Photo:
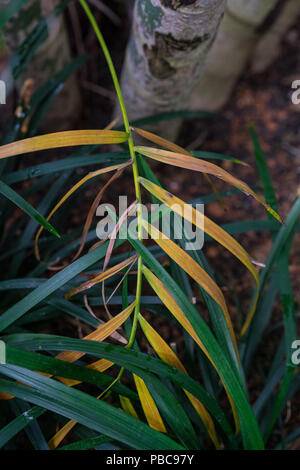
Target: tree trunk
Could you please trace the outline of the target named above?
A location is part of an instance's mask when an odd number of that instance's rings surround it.
[[[35,88],[39,87],[46,81],[61,70],[65,64],[69,62],[71,58],[66,27],[64,21],[63,16],[57,17],[51,16],[55,7],[60,4],[60,0],[29,0],[13,19],[5,26],[4,33],[4,40],[11,54],[15,53],[17,49],[28,35],[37,25],[43,17],[48,21],[48,37],[38,48],[28,64],[25,71],[16,82],[17,89],[20,92],[26,79],[31,78],[34,80]],[[45,127],[58,130],[70,125],[74,120],[74,116],[78,116],[80,104],[80,98],[75,76],[69,79],[52,105],[47,115],[44,123]]]
[[[276,60],[280,53],[280,48],[281,42],[287,30],[299,20],[300,12],[300,0],[288,0],[285,4],[280,14],[265,34],[261,38],[258,43],[254,52],[251,62],[251,71],[254,73],[262,73]]]
[[[204,109],[212,111],[216,111],[224,105],[228,99],[239,77],[243,71],[260,37],[263,33],[263,26],[271,13],[279,3],[282,4],[281,0],[228,0],[226,12],[218,33],[216,40],[208,56],[204,72],[192,96],[191,105],[191,109]]]
[[[121,82],[125,103],[131,120],[163,112],[176,110],[187,109],[191,92],[201,72],[206,55],[214,39],[225,8],[225,0],[136,0],[131,36],[127,49]],[[168,138],[174,138],[178,126],[172,122],[162,125],[156,126],[154,130]]]

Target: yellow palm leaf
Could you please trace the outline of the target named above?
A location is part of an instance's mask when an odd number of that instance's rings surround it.
[[[103,324],[97,329],[90,334],[83,338],[88,340],[103,341],[118,329],[131,314],[135,306],[135,302],[122,312],[107,322]],[[114,363],[105,359],[100,359],[86,366],[87,368],[95,370],[99,372],[103,372],[110,368]],[[85,353],[69,351],[66,351],[59,354],[54,358],[62,360],[70,363],[74,362],[83,356]],[[61,382],[69,386],[74,386],[82,382],[75,380],[62,377],[55,377]],[[8,400],[14,398],[14,396],[0,392],[0,400]],[[39,374],[49,377],[53,377],[53,374],[41,373]]]
[[[140,146],[135,148],[136,151],[150,158],[167,164],[200,172],[213,175],[236,187],[241,191],[248,195],[251,195],[266,208],[269,213],[277,220],[281,222],[280,216],[259,196],[245,183],[232,175],[220,167],[210,162],[190,156],[185,154],[167,151],[160,149]]]
[[[105,280],[113,276],[132,263],[138,256],[134,255],[133,256],[102,272],[98,275],[88,281],[85,282],[79,286],[68,292],[64,297],[68,300],[75,295],[80,292],[84,291]]]
[[[99,372],[104,372],[114,365],[114,363],[105,359],[101,359],[86,366],[86,368],[95,370]],[[71,387],[77,385],[81,383],[80,381],[61,377],[57,377],[58,381],[59,380],[66,385]]]
[[[159,145],[160,146],[172,151],[175,152],[190,156],[193,156],[189,151],[178,145],[170,141],[148,131],[141,129],[137,128],[133,128],[133,130],[143,137]],[[225,203],[212,181],[210,177],[204,172],[204,177],[208,182],[221,206],[223,209],[227,209]]]
[[[115,144],[127,141],[128,137],[126,133],[124,132],[109,130],[74,130],[72,131],[66,131],[48,134],[40,136],[25,139],[1,146],[0,149],[0,158],[5,158],[37,151],[70,146],[92,145],[107,144]]]
[[[114,331],[127,319],[132,312],[135,306],[135,301],[121,313],[101,326],[95,331],[82,339],[101,341],[105,340]],[[49,447],[53,449],[57,447],[76,424],[76,421],[71,420],[65,425],[53,436],[49,442]],[[84,353],[79,352],[65,351],[56,356],[57,359],[64,360],[68,362],[74,362],[84,355]],[[103,372],[112,366],[114,363],[105,359],[101,359],[87,366],[87,368]],[[74,386],[82,382],[61,377],[56,378],[68,386]]]
[[[127,397],[120,395],[119,397],[121,405],[124,411],[129,415],[137,419],[139,419],[138,415],[130,399]]]
[[[162,338],[151,326],[140,313],[139,318],[139,322],[144,333],[147,339],[159,357],[166,363],[178,369],[188,376],[188,374],[184,366],[171,348],[167,344]],[[220,447],[217,437],[215,428],[214,423],[210,415],[207,411],[203,404],[188,391],[184,390],[185,393],[190,401],[202,420],[210,436],[216,447],[216,449]]]
[[[55,449],[62,441],[73,428],[76,424],[76,421],[71,420],[65,424],[50,440],[48,444],[51,449]],[[110,368],[114,363],[104,359],[99,360],[87,366],[87,368],[93,369],[98,371],[103,372]],[[59,380],[68,386],[74,386],[82,382],[69,379],[57,377]],[[102,394],[97,397],[99,399]]]
[[[168,256],[173,260],[199,284],[218,304],[222,310],[230,333],[237,357],[239,360],[239,354],[235,336],[232,324],[224,296],[221,290],[214,281],[198,263],[188,254],[174,242],[163,234],[152,225],[143,220],[142,223],[150,235]]]
[[[143,408],[149,425],[155,429],[161,432],[166,432],[166,430],[161,417],[157,408],[143,380],[136,376],[134,378],[140,399]],[[76,421],[71,420],[59,430],[51,439],[48,443],[49,447],[53,449],[57,448],[57,447],[72,429],[76,425]],[[138,419],[136,412],[132,405],[130,401],[124,397],[120,397],[121,403],[124,411]],[[110,367],[109,362],[110,361],[106,361],[108,367]],[[102,397],[102,393],[96,398]],[[103,367],[105,362],[102,362]],[[100,361],[98,361],[99,366]]]
[[[213,361],[207,350],[198,336],[195,331],[185,314],[177,304],[172,296],[161,281],[143,264],[142,270],[145,277],[151,286],[163,303],[174,316],[176,319],[184,328],[190,335],[199,346],[214,366]]]
[[[160,200],[172,210],[177,213],[202,230],[232,253],[237,258],[242,262],[252,275],[255,281],[257,289],[256,295],[249,313],[241,333],[243,335],[248,327],[255,312],[259,289],[259,277],[249,255],[244,249],[233,237],[203,214],[197,211],[196,209],[189,205],[189,210],[187,210],[187,204],[183,201],[159,186],[144,178],[140,177],[139,179],[142,185],[152,194]]]
[[[49,221],[62,204],[80,187],[85,183],[91,179],[102,174],[112,171],[117,170],[124,168],[132,163],[130,159],[129,161],[123,164],[119,164],[104,168],[95,171],[88,174],[73,186],[60,200],[51,211],[45,220]],[[38,241],[43,229],[42,225],[38,231],[35,237],[35,255],[38,260],[40,260],[39,252],[38,247]]]
[[[187,155],[191,155],[189,151],[188,151],[182,147],[172,142],[153,133],[139,128],[133,127],[133,130],[146,139],[151,141],[155,143],[160,146],[172,151],[175,152]]]
[[[91,333],[83,338],[84,340],[103,341],[119,328],[126,320],[132,312],[135,306],[135,301],[130,306],[125,309],[120,313],[105,323],[100,326],[95,330]],[[83,356],[85,353],[81,352],[69,351],[64,351],[57,355],[56,358],[68,362],[74,362]]]
[[[155,403],[152,397],[149,392],[147,387],[145,383],[141,378],[134,374],[133,375],[134,379],[137,390],[142,407],[148,423],[150,427],[160,432],[165,433],[167,432],[165,426]]]
[[[103,341],[119,328],[130,315],[134,309],[135,305],[134,301],[130,306],[125,309],[119,314],[107,322],[103,324],[93,332],[83,338],[86,340]],[[57,447],[60,443],[73,428],[76,424],[76,421],[71,420],[53,436],[49,442],[49,447],[53,449]],[[54,357],[57,359],[63,360],[70,363],[74,362],[83,356],[86,353],[69,351],[65,351]],[[101,359],[87,366],[87,368],[103,372],[112,366],[114,363],[105,359]],[[62,377],[57,377],[61,382],[69,386],[74,386],[82,382]],[[0,396],[0,398],[5,399],[14,398],[11,396]],[[48,377],[53,377],[49,374],[42,374]]]

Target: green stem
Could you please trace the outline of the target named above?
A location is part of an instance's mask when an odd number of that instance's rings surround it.
[[[135,338],[138,321],[138,319],[140,308],[141,297],[142,279],[142,260],[141,256],[139,256],[138,261],[137,277],[136,298],[136,303],[133,322],[130,336],[127,346],[126,344],[126,348],[131,348],[133,345]]]
[[[142,201],[141,198],[141,194],[138,169],[130,125],[123,97],[120,86],[112,59],[102,34],[99,28],[94,16],[85,0],[79,0],[80,3],[86,14],[97,37],[107,62],[117,95],[121,110],[125,129],[128,135],[128,142],[129,150],[133,163],[132,165],[136,197],[138,204],[137,212],[138,232],[138,239],[142,241],[142,215],[140,206]],[[141,299],[142,277],[142,259],[139,255],[138,262],[137,282],[136,293],[136,305],[134,315],[133,324],[129,341],[126,347],[131,348],[134,342],[138,321]]]

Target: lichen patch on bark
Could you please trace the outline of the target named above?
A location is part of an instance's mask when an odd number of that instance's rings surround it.
[[[134,119],[171,110],[186,109],[189,96],[201,74],[207,53],[214,38],[224,11],[226,0],[136,0],[135,5],[133,25],[122,74],[121,84],[125,103],[130,119]],[[153,130],[158,134],[162,133],[158,128],[163,129],[163,134],[166,138],[173,139],[179,122],[174,122],[166,127],[163,123]]]

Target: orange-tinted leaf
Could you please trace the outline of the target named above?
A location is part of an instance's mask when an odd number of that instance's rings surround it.
[[[53,450],[56,449],[66,436],[74,427],[77,424],[76,421],[70,420],[50,439],[48,443],[49,447]]]
[[[82,339],[98,341],[103,341],[114,333],[124,322],[130,315],[134,309],[136,302],[133,302],[130,306],[125,309],[120,313],[107,322],[98,327],[97,329]],[[86,354],[81,352],[65,351],[58,354],[55,358],[58,359],[63,360],[70,363],[74,362]],[[112,366],[114,364],[112,362],[105,359],[101,359],[89,365],[86,367],[100,372],[103,372]],[[73,386],[82,382],[62,377],[55,377],[60,381],[69,386]],[[10,399],[15,397],[0,392],[0,399]],[[48,377],[52,377],[52,374],[40,373]]]
[[[57,447],[78,422],[71,420],[65,424],[51,439],[48,443],[49,447],[52,449],[58,448]],[[103,372],[109,368],[114,364],[106,359],[102,359],[86,367],[102,372]],[[73,386],[78,384],[82,382],[69,379],[57,377],[59,380],[69,386]],[[102,392],[97,398],[98,400],[102,396]]]
[[[213,361],[202,342],[196,333],[194,329],[185,314],[177,304],[172,296],[165,287],[163,283],[143,264],[142,270],[145,277],[151,286],[163,303],[174,316],[177,320],[184,328],[190,335],[199,346],[214,366]]]
[[[164,285],[147,267],[143,265],[142,270],[145,277],[151,286],[163,303],[183,327],[190,335],[198,345],[207,357],[217,372],[217,369],[213,360],[189,321],[185,314],[178,305],[173,297],[169,292]],[[231,398],[230,394],[224,384],[223,384],[227,394],[229,400],[231,405],[237,431],[239,430],[239,421],[235,405]]]
[[[88,281],[85,282],[76,288],[68,292],[65,296],[65,298],[69,300],[71,297],[80,292],[84,291],[105,280],[113,276],[132,263],[137,257],[138,256],[134,255],[133,256],[112,267],[101,273],[92,279]]]
[[[121,168],[115,172],[111,177],[103,186],[98,193],[92,204],[90,208],[85,222],[80,245],[77,251],[74,255],[70,261],[71,264],[74,261],[79,257],[83,250],[85,245],[87,235],[91,225],[93,217],[99,205],[104,193],[109,186],[122,174],[124,168]],[[65,263],[59,266],[49,266],[48,269],[56,271],[62,269],[70,263]],[[38,250],[36,247],[36,254],[38,254]],[[104,242],[102,240],[97,243]]]
[[[132,312],[135,306],[135,301],[132,304],[110,320],[100,326],[95,330],[91,333],[83,338],[84,340],[104,341],[108,337],[122,325]],[[81,352],[69,351],[64,351],[57,355],[56,358],[68,362],[74,362],[80,358],[85,354]]]
[[[143,137],[148,140],[155,143],[160,146],[177,153],[181,153],[187,155],[193,156],[192,152],[172,142],[153,133],[140,128],[132,127],[132,130],[136,132]],[[238,159],[234,158],[231,159],[232,162],[246,166],[249,166],[249,164]]]
[[[139,128],[133,127],[133,130],[146,139],[155,143],[158,145],[174,152],[181,153],[187,155],[191,155],[189,151],[188,151],[182,147],[172,142],[153,133]]]
[[[95,370],[99,372],[104,372],[114,365],[114,363],[105,359],[101,359],[86,366],[87,368]],[[57,377],[57,379],[61,381],[63,383],[71,387],[77,385],[82,382],[79,381],[61,377]]]
[[[225,300],[222,292],[215,282],[197,262],[193,258],[174,242],[163,234],[152,225],[143,220],[142,223],[150,235],[168,256],[174,261],[198,283],[217,303],[222,310],[230,333],[237,357],[239,360],[239,354],[235,336],[232,324]]]
[[[146,139],[151,141],[155,143],[160,146],[177,153],[179,153],[193,157],[193,156],[189,151],[178,145],[170,141],[148,131],[141,129],[137,128],[133,128],[133,130]],[[225,210],[226,208],[225,203],[212,181],[210,177],[204,172],[204,176],[210,185],[215,195],[221,206]]]

